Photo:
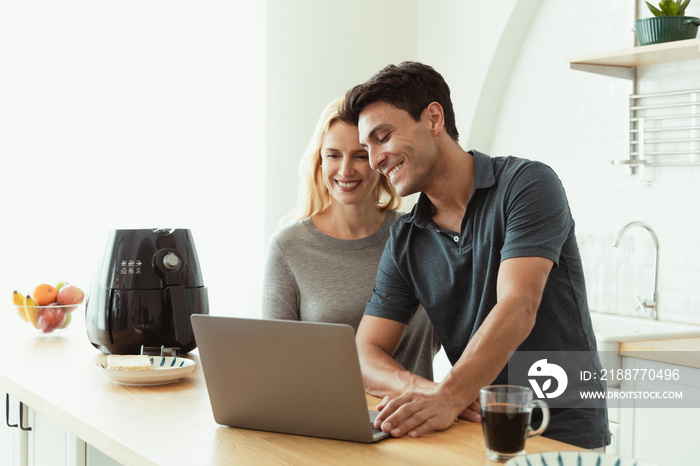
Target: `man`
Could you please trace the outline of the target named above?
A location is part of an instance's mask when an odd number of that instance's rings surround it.
[[[586,300],[582,268],[574,233],[574,224],[562,184],[550,168],[537,162],[511,157],[494,158],[460,148],[449,88],[440,74],[430,67],[413,61],[386,67],[368,81],[348,91],[340,118],[358,125],[361,145],[368,151],[372,168],[387,176],[402,197],[420,191],[420,197],[412,212],[395,223],[381,259],[373,295],[368,303],[356,337],[367,392],[384,398],[375,426],[394,435],[415,437],[449,427],[457,417],[479,422],[479,388],[494,383],[507,383],[507,362],[511,351],[596,351]],[[417,304],[424,305],[454,367],[439,385],[409,372],[390,358]],[[544,435],[590,449],[609,444],[606,409],[556,409]]]

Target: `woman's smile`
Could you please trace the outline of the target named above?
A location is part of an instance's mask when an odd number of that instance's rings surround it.
[[[322,173],[326,186],[334,200],[341,204],[352,205],[359,205],[366,204],[375,207],[376,201],[376,191],[380,174],[370,168],[368,152],[359,145],[359,134],[357,128],[346,124],[340,121],[334,121],[324,136],[321,151],[321,163]]]
[[[353,190],[358,187],[361,182],[360,180],[356,181],[352,181],[336,180],[336,183],[342,188],[348,190]]]

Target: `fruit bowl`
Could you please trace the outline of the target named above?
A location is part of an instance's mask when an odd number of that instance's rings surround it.
[[[12,303],[19,317],[27,323],[29,328],[37,329],[40,334],[48,334],[62,330],[69,326],[72,320],[72,313],[82,306],[85,295],[81,289],[71,284],[61,282],[56,286],[41,284],[35,288],[33,294],[23,294],[16,290],[12,294]]]
[[[26,324],[27,328],[31,329],[35,332],[42,334],[47,334],[61,332],[69,326],[72,320],[72,313],[82,306],[82,304],[62,305],[53,304],[44,306],[33,306],[13,305],[16,309],[17,314]]]

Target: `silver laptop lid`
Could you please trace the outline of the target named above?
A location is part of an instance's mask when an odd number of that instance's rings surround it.
[[[194,314],[191,319],[215,421],[223,425],[260,430],[363,442],[371,442],[379,439],[373,437],[355,342],[353,329],[349,325],[290,321],[250,319]]]

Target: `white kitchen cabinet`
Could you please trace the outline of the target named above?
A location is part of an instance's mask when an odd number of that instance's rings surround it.
[[[121,466],[121,464],[105,454],[99,450],[88,444],[86,444],[86,462],[87,466]]]
[[[0,397],[5,407],[5,416],[0,427],[0,464],[10,466],[27,466],[27,432],[19,429],[19,415],[20,403],[16,400],[5,393],[0,391]]]
[[[32,430],[28,436],[28,466],[122,466],[100,451],[89,445],[46,417],[29,408],[29,420]]]
[[[611,434],[611,443],[606,448],[606,453],[613,454],[618,454],[619,450],[620,423],[621,421],[621,409],[618,403],[613,402],[608,404],[608,412],[609,430]],[[619,388],[608,387],[608,391],[612,392],[617,391],[619,392]]]
[[[29,409],[29,424],[32,430],[28,436],[28,466],[86,466],[85,457],[85,444],[54,422],[34,410]]]
[[[120,466],[120,464],[98,450],[88,445],[83,441],[46,417],[4,393],[0,392],[5,408],[5,417],[0,428],[0,465],[5,466]],[[20,429],[20,409],[22,409],[21,426],[25,429]]]
[[[679,369],[681,376],[679,380],[664,382],[642,380],[623,382],[620,389],[634,391],[655,391],[682,392],[683,400],[683,408],[644,407],[643,402],[634,402],[633,408],[622,408],[625,415],[621,420],[620,443],[620,454],[636,457],[653,463],[666,466],[696,464],[697,459],[696,446],[698,437],[697,422],[700,415],[700,410],[697,406],[700,399],[700,369],[628,357],[623,357],[623,369],[652,369],[656,370]]]
[[[605,453],[613,455],[619,454],[619,445],[620,425],[619,423],[611,422],[609,424],[609,429],[611,436],[611,443],[605,448]]]

